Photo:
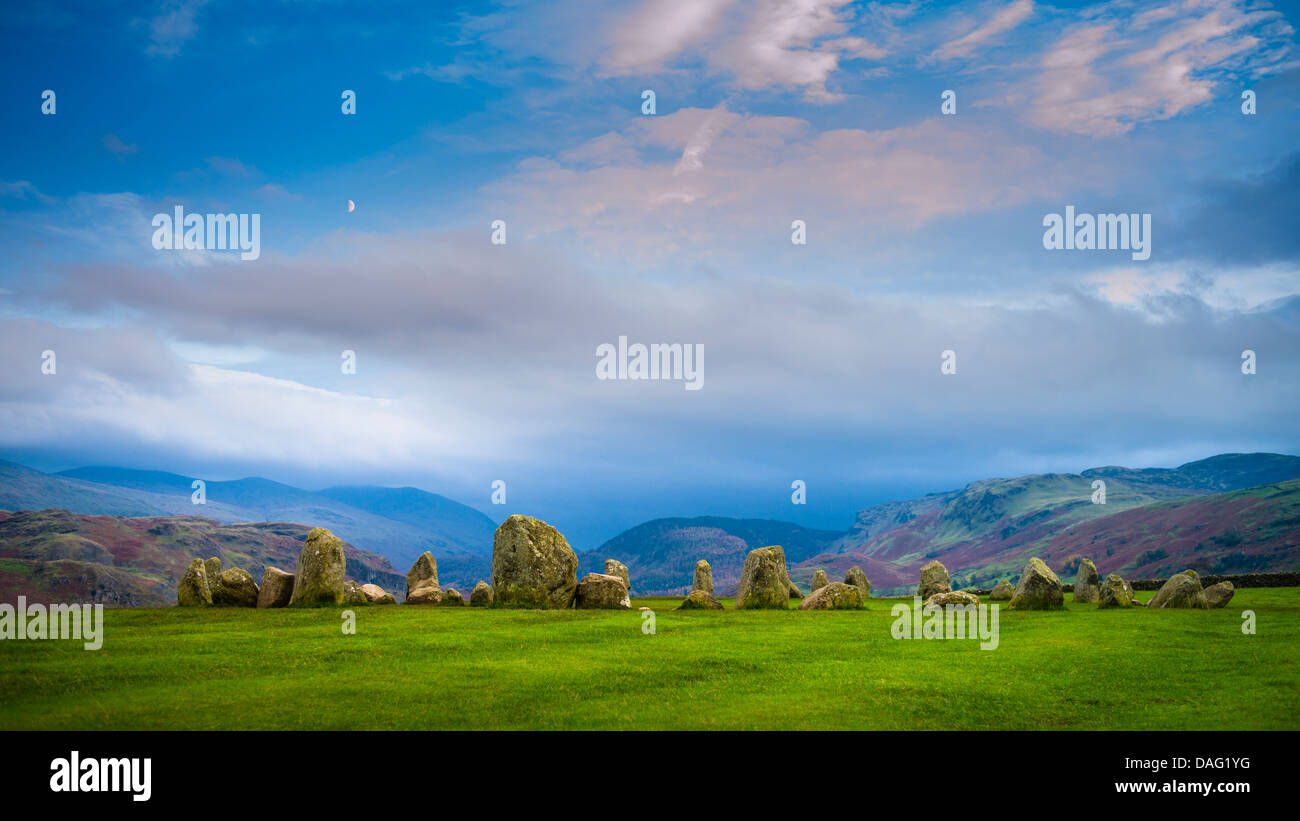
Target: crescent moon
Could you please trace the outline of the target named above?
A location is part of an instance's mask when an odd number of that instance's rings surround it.
[[[355,205],[353,201],[349,199],[347,205],[347,209],[349,213],[353,212],[355,208]]]

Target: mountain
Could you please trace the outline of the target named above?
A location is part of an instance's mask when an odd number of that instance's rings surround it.
[[[0,589],[10,603],[20,594],[35,602],[96,602],[111,606],[162,606],[175,603],[177,585],[193,558],[220,557],[223,567],[245,568],[259,583],[267,565],[292,572],[309,527],[301,524],[274,522],[232,525],[196,516],[146,517],[93,516],[73,514],[63,509],[14,512],[0,511]],[[400,596],[405,593],[405,578],[383,557],[344,542],[348,576],[362,583],[375,583]]]
[[[1213,509],[1223,520],[1197,522],[1207,534],[1260,527],[1266,516],[1257,509],[1249,515],[1239,504],[1191,504],[1200,497],[1213,498],[1247,488],[1271,485],[1300,477],[1300,458],[1273,454],[1226,454],[1168,469],[1094,468],[1078,474],[1047,474],[972,482],[961,490],[928,496],[910,503],[890,503],[861,511],[853,528],[828,551],[804,561],[790,572],[797,581],[808,578],[820,566],[833,578],[860,563],[877,590],[899,592],[915,583],[921,564],[936,558],[944,562],[959,585],[980,584],[1018,574],[1029,555],[1051,559],[1080,533],[1115,541],[1143,542],[1149,551],[1165,550],[1173,565],[1193,559],[1212,562],[1221,559],[1228,546],[1210,542],[1196,558],[1160,543],[1161,533],[1130,531],[1149,514],[1190,504],[1178,521]],[[1290,545],[1300,534],[1283,526],[1264,537],[1250,561],[1261,569],[1289,568]],[[1102,572],[1146,573],[1160,566],[1159,560],[1118,563],[1083,549],[1080,554],[1094,559]],[[1285,493],[1262,502],[1263,508],[1278,510],[1277,521],[1287,522],[1289,498]],[[1092,504],[1093,481],[1105,481],[1106,504]]]
[[[225,523],[275,521],[325,527],[362,549],[388,557],[396,568],[408,568],[425,549],[433,552],[439,563],[440,578],[448,585],[471,588],[477,579],[490,577],[490,559],[495,523],[481,512],[447,498],[413,488],[341,487],[315,492],[257,477],[228,481],[205,481],[205,504],[196,506],[191,499],[193,478],[172,473],[101,466],[84,467],[49,475],[11,462],[0,462],[0,510],[64,509],[84,515],[143,516],[204,516]]]
[[[582,571],[600,570],[605,558],[617,558],[629,566],[637,593],[677,593],[689,588],[696,559],[706,558],[714,568],[715,586],[724,595],[734,591],[746,552],[755,547],[776,543],[785,546],[792,579],[805,588],[818,567],[837,580],[852,565],[860,565],[880,593],[902,593],[916,584],[920,566],[936,557],[946,564],[958,585],[981,584],[1018,575],[1028,557],[1035,554],[1065,569],[1076,554],[1093,558],[1103,573],[1120,572],[1142,576],[1189,566],[1225,573],[1225,568],[1291,569],[1300,528],[1290,510],[1293,499],[1288,481],[1300,478],[1300,457],[1274,454],[1225,454],[1171,468],[1098,467],[1073,474],[1046,474],[978,480],[956,490],[881,504],[860,511],[846,533],[816,531],[781,522],[719,518],[661,519],[639,525],[579,558]],[[1093,504],[1094,481],[1105,482],[1105,504]]]
[[[837,532],[807,529],[792,523],[759,519],[738,519],[722,517],[656,519],[637,526],[608,541],[599,548],[579,555],[579,576],[588,572],[602,572],[605,558],[616,558],[628,566],[636,595],[672,595],[689,591],[696,562],[702,558],[710,562],[716,590],[727,596],[736,589],[746,554],[753,548],[776,544],[783,545],[788,563],[793,564],[823,551],[842,534]]]

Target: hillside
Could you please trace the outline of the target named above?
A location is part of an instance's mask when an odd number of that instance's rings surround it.
[[[38,602],[96,602],[111,606],[161,606],[174,604],[177,584],[193,558],[220,557],[223,566],[247,569],[259,583],[267,565],[293,572],[302,545],[310,528],[299,524],[272,522],[233,525],[195,516],[157,517],[88,516],[52,509],[17,512],[0,511],[0,588],[7,602],[21,595]],[[405,593],[405,578],[383,557],[345,543],[348,576],[360,582],[373,582],[400,596]]]
[[[309,491],[257,477],[228,481],[205,481],[206,503],[199,507],[191,501],[193,479],[179,474],[110,467],[85,467],[50,475],[10,462],[0,462],[0,510],[64,509],[80,515],[140,516],[202,516],[226,523],[277,521],[323,526],[362,549],[388,557],[396,569],[407,569],[421,552],[431,550],[438,559],[440,573],[446,584],[471,587],[476,580],[489,574],[494,522],[483,513],[440,495],[413,488],[345,487]]]

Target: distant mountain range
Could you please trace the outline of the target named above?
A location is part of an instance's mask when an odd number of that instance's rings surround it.
[[[497,525],[483,513],[445,497],[413,488],[339,487],[313,492],[261,478],[205,482],[206,504],[198,505],[191,501],[193,478],[164,472],[108,467],[85,467],[50,475],[11,462],[0,461],[0,511],[60,509],[83,515],[104,515],[129,517],[200,516],[225,523],[284,522],[326,527],[358,548],[387,557],[395,568],[405,571],[424,550],[432,551],[438,560],[440,576],[447,584],[472,587],[479,578],[489,578],[493,535]]]
[[[175,603],[177,585],[193,558],[220,557],[224,568],[238,567],[249,571],[259,583],[268,565],[292,572],[309,529],[306,525],[279,522],[227,525],[211,519],[191,516],[149,517],[86,516],[53,509],[40,511],[0,512],[0,587],[4,600],[12,602],[19,594],[38,602],[96,602],[111,606],[163,606]],[[344,544],[347,575],[360,583],[372,583],[404,595],[405,575],[394,571],[387,558]]]
[[[754,547],[782,544],[795,581],[806,588],[817,567],[838,579],[851,565],[862,565],[878,594],[902,594],[915,585],[920,566],[934,557],[945,562],[957,586],[987,585],[1001,578],[1015,578],[1031,554],[1072,575],[1080,557],[1092,558],[1102,573],[1118,572],[1130,577],[1156,577],[1190,567],[1213,574],[1292,569],[1300,562],[1300,457],[1272,454],[1224,454],[1171,469],[1094,468],[1077,474],[1046,474],[975,481],[960,489],[862,509],[847,532],[816,530],[783,521],[713,517],[657,519],[632,528],[579,557],[581,573],[601,570],[605,558],[617,558],[630,568],[635,595],[682,593],[689,589],[696,560],[708,559],[720,594],[734,593],[746,553]],[[358,579],[402,591],[402,573],[424,549],[435,553],[442,583],[468,591],[478,579],[489,579],[494,522],[481,512],[445,497],[412,488],[340,487],[312,492],[260,478],[206,482],[206,505],[191,503],[192,479],[177,474],[93,466],[51,475],[0,460],[0,510],[41,512],[0,515],[0,594],[57,589],[74,595],[99,587],[124,604],[156,604],[173,600],[176,581],[192,556],[219,555],[259,576],[267,562],[290,570],[307,527],[325,526],[356,547]],[[1093,504],[1095,481],[1105,482],[1105,504]]]
[[[816,568],[824,568],[832,579],[841,578],[849,566],[860,565],[873,583],[873,592],[902,594],[915,586],[921,564],[936,558],[945,563],[958,585],[987,585],[1001,578],[1016,578],[1031,554],[1072,573],[1079,555],[1093,559],[1102,573],[1118,572],[1133,577],[1157,577],[1189,567],[1219,573],[1293,569],[1300,557],[1300,457],[1272,454],[1226,454],[1168,469],[1095,468],[1078,474],[1047,474],[972,482],[960,490],[880,504],[860,511],[848,533],[809,530],[789,523],[716,517],[656,520],[639,525],[581,557],[583,569],[598,569],[604,557],[617,558],[629,567],[637,593],[672,594],[689,590],[695,561],[704,557],[713,566],[715,585],[724,595],[734,592],[745,553],[756,546],[783,544],[794,581],[806,588]],[[1093,504],[1093,481],[1105,481],[1105,504]]]

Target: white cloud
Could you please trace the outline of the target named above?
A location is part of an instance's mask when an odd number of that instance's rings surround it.
[[[1033,0],[1013,0],[1013,2],[997,11],[989,20],[962,36],[941,46],[931,55],[932,59],[943,60],[969,56],[988,41],[1018,25],[1033,14],[1034,8]]]

